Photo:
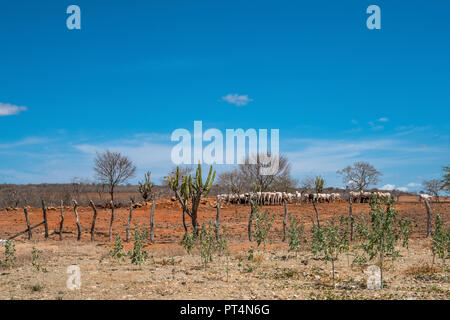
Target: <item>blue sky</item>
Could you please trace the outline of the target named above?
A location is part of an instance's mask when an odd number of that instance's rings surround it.
[[[329,185],[342,186],[341,180],[335,171],[359,160],[368,161],[385,174],[379,186],[393,185],[419,191],[421,180],[440,177],[442,166],[449,165],[450,51],[449,1],[233,1],[134,1],[25,1],[19,0],[0,3],[0,182],[29,183],[70,181],[74,177],[93,178],[92,161],[96,150],[111,149],[123,152],[136,162],[139,175],[150,169],[157,180],[170,170],[171,132],[179,127],[193,130],[193,120],[203,120],[203,128],[255,128],[280,129],[280,149],[291,161],[295,178],[322,173]],[[368,30],[366,8],[373,3],[381,7],[381,30]],[[66,8],[74,3],[81,8],[81,30],[68,30]]]

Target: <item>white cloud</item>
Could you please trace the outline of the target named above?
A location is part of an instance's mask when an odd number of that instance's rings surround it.
[[[412,188],[421,186],[421,184],[412,182],[410,183],[405,186],[410,187]]]
[[[83,178],[92,178],[94,174],[92,167],[96,151],[101,151],[108,149],[119,152],[130,157],[138,168],[137,178],[129,182],[135,183],[147,170],[151,170],[155,181],[167,174],[173,166],[170,157],[172,148],[176,143],[170,142],[170,134],[140,133],[125,138],[104,140],[104,137],[97,137],[93,139],[85,138],[69,142],[60,137],[48,139],[40,137],[29,137],[14,141],[6,141],[0,138],[0,155],[4,161],[11,161],[16,172],[3,171],[9,166],[0,169],[0,181],[26,183],[33,182],[69,182],[74,175]],[[416,184],[409,179],[422,180],[414,174],[409,174],[404,180],[391,174],[396,168],[404,168],[406,163],[414,168],[422,169],[423,164],[432,163],[441,163],[450,152],[448,145],[436,146],[423,148],[407,140],[387,138],[369,139],[341,139],[333,137],[328,139],[313,139],[285,138],[280,141],[280,152],[287,156],[292,165],[292,173],[294,177],[299,179],[311,175],[323,175],[328,185],[342,186],[341,177],[335,172],[357,161],[367,161],[385,174],[386,181],[382,181],[383,188],[388,190],[397,187],[386,183],[393,182],[404,187],[396,190],[414,190]],[[215,170],[222,170],[223,166],[215,166]],[[425,172],[417,171],[426,176],[430,176]],[[24,160],[16,163],[14,159]],[[26,162],[34,164],[31,168]]]
[[[0,169],[0,180],[4,182],[19,183],[40,183],[44,182],[61,183],[70,182],[74,176],[81,178],[94,179],[93,160],[97,151],[109,150],[119,152],[129,157],[137,166],[137,173],[135,178],[129,181],[135,184],[144,174],[147,170],[151,170],[153,180],[157,181],[168,173],[173,166],[170,155],[173,145],[170,141],[170,135],[154,133],[140,133],[127,138],[111,140],[107,140],[100,142],[83,139],[77,142],[69,142],[55,138],[29,137],[15,141],[0,141],[0,155],[4,161],[14,162],[16,158],[21,159],[13,165]],[[29,165],[32,161],[33,167]]]
[[[375,131],[379,131],[384,129],[384,126],[378,123],[385,123],[389,121],[390,120],[386,117],[382,117],[376,120],[377,121],[372,121],[368,122],[369,126],[370,126],[371,130]]]
[[[0,117],[3,116],[17,115],[18,114],[22,111],[26,111],[27,109],[26,107],[22,106],[18,106],[10,104],[0,103]]]
[[[395,185],[389,184],[387,184],[383,186],[379,189],[384,190],[391,191],[395,189]]]
[[[43,144],[47,143],[51,140],[50,139],[41,137],[27,137],[23,139],[15,142],[8,143],[4,143],[0,144],[0,149],[10,149],[18,147],[33,145]]]
[[[420,126],[409,125],[407,126],[399,126],[394,129],[398,132],[394,135],[399,136],[401,136],[408,135],[420,132],[428,131],[433,128],[430,126],[424,126],[420,127]]]
[[[390,191],[396,190],[404,192],[407,192],[408,190],[408,188],[407,187],[403,187],[395,188],[395,185],[391,184],[387,184],[383,186],[379,189],[383,190]]]
[[[253,100],[248,97],[248,95],[229,94],[223,97],[222,96],[222,100],[227,102],[231,104],[234,104],[238,106],[244,106],[246,105]]]
[[[380,125],[376,125],[373,121],[369,122],[368,123],[373,131],[377,131],[385,129],[384,128],[384,126]]]
[[[113,141],[99,145],[85,144],[75,146],[76,149],[86,154],[93,156],[98,152],[102,152],[107,149],[111,151],[118,152],[130,157],[131,160],[134,161],[137,166],[143,168],[148,168],[154,166],[161,166],[165,167],[168,163],[171,163],[171,145],[166,145],[149,143],[145,142],[141,143],[135,143],[131,140],[129,141]]]
[[[147,137],[158,137],[158,135],[149,134],[142,135],[138,138],[123,139],[106,141],[101,143],[90,143],[74,145],[75,149],[82,152],[86,157],[85,161],[91,168],[93,159],[97,152],[102,152],[108,149],[114,152],[118,152],[129,157],[137,167],[137,171],[136,178],[129,182],[136,182],[146,171],[151,170],[152,174],[152,178],[156,181],[166,175],[174,165],[171,159],[171,151],[173,146],[168,139],[164,139],[165,136],[159,135],[160,141],[154,142],[156,140]],[[146,136],[146,138],[141,137]]]
[[[311,175],[322,175],[326,178],[329,185],[342,186],[341,177],[335,172],[357,161],[366,161],[373,165],[381,172],[388,173],[392,168],[403,167],[405,163],[418,166],[445,157],[448,153],[450,149],[446,147],[420,148],[409,144],[407,141],[387,138],[374,139],[353,140],[343,139],[288,139],[280,142],[280,149],[282,154],[286,155],[292,165],[292,172],[295,177],[300,178]],[[401,187],[408,181],[401,181]]]
[[[364,158],[369,161],[368,157],[362,157],[365,153],[370,151],[395,149],[397,145],[396,141],[383,139],[377,140],[350,141],[342,140],[308,139],[292,139],[289,144],[295,149],[291,151],[284,152],[293,164],[293,172],[306,173],[317,170],[331,172],[335,172],[341,169],[355,161],[360,160]]]

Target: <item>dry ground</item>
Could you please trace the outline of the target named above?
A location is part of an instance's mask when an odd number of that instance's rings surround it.
[[[307,251],[301,252],[297,258],[287,252],[286,245],[272,245],[264,251],[256,251],[253,262],[248,260],[248,253],[243,246],[233,248],[229,260],[226,256],[216,257],[206,269],[202,268],[199,254],[186,255],[180,246],[172,245],[150,247],[150,259],[142,266],[133,265],[128,261],[118,262],[109,257],[107,246],[72,242],[58,243],[54,241],[16,244],[18,260],[17,266],[12,269],[2,268],[0,275],[0,299],[441,299],[448,300],[450,296],[450,285],[438,263],[432,268],[428,244],[422,240],[413,240],[409,250],[402,250],[400,257],[395,265],[388,263],[384,273],[387,288],[375,291],[366,289],[367,276],[361,268],[347,265],[352,257],[342,256],[336,265],[337,277],[336,288],[332,286],[330,264],[315,258]],[[68,276],[66,272],[67,267],[74,264],[81,268],[81,290],[67,290],[66,283]],[[44,271],[36,271],[31,264],[31,249],[33,245],[41,249],[40,264]]]
[[[118,262],[109,257],[110,244],[106,241],[109,221],[109,210],[100,210],[96,230],[96,243],[90,243],[88,231],[92,217],[92,209],[79,208],[83,230],[82,241],[77,243],[73,209],[65,209],[64,241],[60,241],[54,232],[58,229],[59,211],[49,211],[50,239],[44,240],[42,228],[36,229],[30,242],[24,235],[15,240],[17,260],[15,268],[0,268],[0,299],[441,299],[448,300],[450,296],[450,284],[438,261],[432,266],[429,240],[425,239],[426,211],[423,203],[398,203],[399,216],[413,220],[414,230],[409,250],[401,249],[401,255],[395,264],[388,263],[385,272],[386,288],[375,291],[366,289],[367,276],[362,268],[351,266],[352,255],[342,255],[337,263],[337,285],[332,287],[330,263],[313,257],[306,247],[297,258],[287,251],[288,245],[281,242],[284,207],[268,207],[269,211],[275,213],[276,221],[270,236],[273,243],[264,251],[260,249],[256,250],[254,261],[248,261],[248,249],[256,244],[247,241],[247,222],[250,209],[246,206],[227,206],[223,208],[221,220],[230,234],[231,255],[216,257],[206,269],[202,268],[199,254],[187,255],[179,243],[183,232],[179,205],[170,201],[158,201],[155,215],[155,244],[146,247],[150,253],[148,261],[141,266],[132,265],[128,259],[124,262]],[[4,239],[26,228],[23,211],[4,211],[0,212],[0,238]],[[348,203],[318,204],[322,221],[348,213]],[[313,213],[312,206],[308,204],[296,205],[289,205],[289,212],[306,224],[308,239]],[[67,267],[74,264],[81,268],[81,290],[70,291],[66,287]],[[148,228],[150,206],[134,210],[133,229],[137,224]],[[124,235],[128,209],[116,210],[117,215],[113,231]],[[202,221],[215,219],[216,210],[212,200],[202,205],[199,213]],[[438,212],[448,224],[450,213],[450,203],[432,203],[433,218]],[[45,270],[37,272],[31,263],[31,251],[33,246],[41,251],[39,263]],[[31,224],[42,221],[42,212],[38,209],[31,209]],[[354,204],[353,211],[355,215],[369,211],[368,204]],[[0,244],[0,259],[3,259],[4,246]],[[132,246],[126,243],[126,250]]]

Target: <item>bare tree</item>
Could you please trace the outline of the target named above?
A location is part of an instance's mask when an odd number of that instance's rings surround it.
[[[105,187],[107,186],[103,183],[99,183],[94,185],[96,191],[98,195],[100,200],[104,199],[103,198],[103,194],[105,191]]]
[[[303,192],[305,192],[311,190],[315,188],[315,178],[311,176],[310,176],[303,178],[300,183],[300,186]]]
[[[95,163],[94,170],[95,170],[97,179],[101,182],[106,184],[109,188],[109,192],[111,197],[111,201],[114,201],[114,190],[116,186],[126,181],[131,178],[135,176],[136,167],[128,157],[124,156],[117,152],[111,152],[108,150],[102,153],[98,153],[94,161]]]
[[[20,194],[19,190],[15,187],[14,186],[10,189],[9,196],[13,204],[13,207],[17,208],[19,206],[20,200],[21,195]]]
[[[426,180],[422,182],[422,184],[424,187],[425,191],[436,197],[438,203],[439,201],[439,194],[440,192],[443,188],[443,184],[441,180],[436,179],[432,179],[430,180]]]
[[[261,169],[265,167],[263,160],[265,155],[261,154],[253,155],[244,162],[246,163],[239,165],[239,172],[246,184],[248,188],[262,192],[274,190],[286,190],[290,188],[295,188],[298,182],[291,177],[291,166],[286,157],[282,155],[278,157],[278,169],[276,173],[272,175],[263,175]]]
[[[273,190],[288,192],[293,190],[293,189],[297,188],[298,184],[298,180],[293,178],[291,175],[291,168],[289,164],[288,163],[288,168],[281,174],[277,177],[275,179],[272,185]]]
[[[90,183],[91,182],[87,179],[84,179],[76,177],[74,177],[71,182],[72,190],[72,194],[78,199],[80,195],[86,192],[87,187]]]
[[[355,162],[352,166],[348,166],[341,170],[337,171],[338,174],[342,175],[344,183],[351,188],[356,190],[361,191],[365,190],[368,186],[372,185],[376,185],[379,181],[379,177],[382,176],[382,173],[376,170],[374,166],[366,162]]]
[[[239,194],[243,192],[246,187],[246,183],[243,178],[243,177],[238,170],[234,170],[229,172],[225,172],[219,175],[217,185],[225,190],[230,193],[235,193]]]

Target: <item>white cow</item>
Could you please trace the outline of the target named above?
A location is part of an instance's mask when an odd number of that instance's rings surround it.
[[[432,195],[426,194],[420,194],[420,196],[419,200],[422,201],[431,201],[433,197]]]

